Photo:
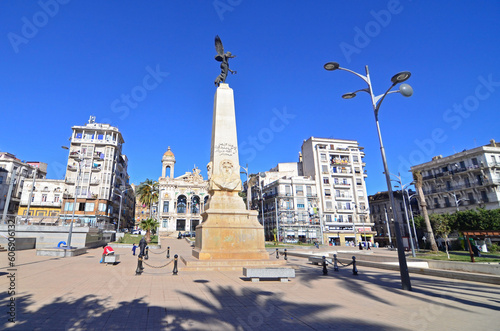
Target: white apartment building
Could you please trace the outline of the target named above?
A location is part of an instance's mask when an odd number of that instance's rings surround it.
[[[312,137],[304,141],[302,148],[302,170],[304,176],[309,176],[315,180],[320,205],[319,210],[325,241],[339,245],[350,243],[356,244],[360,240],[373,242],[373,236],[372,225],[369,216],[368,200],[365,181],[367,175],[364,169],[365,164],[363,160],[364,155],[363,148],[354,140],[345,140],[326,138],[318,138]]]
[[[202,214],[209,199],[208,190],[208,181],[204,180],[197,166],[191,172],[187,172],[179,177],[174,177],[175,157],[169,146],[162,158],[162,174],[158,181],[159,192],[158,211],[153,206],[153,217],[157,212],[160,225],[159,231],[165,234],[177,234],[177,232],[194,232],[197,225],[202,222]]]
[[[129,176],[127,172],[128,158],[121,153],[124,140],[118,128],[105,124],[95,122],[95,117],[91,116],[87,124],[83,126],[73,126],[65,180],[67,195],[65,193],[60,216],[62,220],[69,223],[75,213],[75,224],[80,225],[93,226],[110,230],[115,229],[120,219],[120,228],[132,226],[133,220],[135,201],[134,193],[129,184]],[[120,204],[122,213],[119,217]],[[77,200],[74,206],[75,193]]]
[[[8,217],[15,217],[18,213],[22,192],[25,182],[32,181],[34,176],[38,179],[46,178],[47,170],[47,163],[30,161],[26,162],[19,159],[13,154],[5,152],[0,152],[0,212],[3,213],[7,200],[9,188],[11,181],[14,180],[7,213]],[[16,172],[13,178],[14,169]]]
[[[461,210],[480,208],[491,209],[500,208],[500,144],[491,139],[490,144],[467,150],[445,157],[439,156],[433,157],[431,161],[410,167],[412,172],[418,171],[422,174],[423,184],[423,189],[429,212],[434,213],[451,213]]]
[[[274,240],[275,232],[278,240],[292,243],[299,242],[322,242],[322,230],[320,224],[319,211],[318,207],[319,201],[316,189],[316,183],[312,178],[299,175],[302,166],[300,162],[280,163],[274,168],[269,171],[261,173],[254,177],[256,181],[251,190],[252,198],[252,209],[259,209],[259,219],[264,227],[266,240]],[[262,198],[260,192],[261,188],[263,193]]]
[[[65,194],[65,180],[43,179],[36,179],[35,181],[29,180],[24,182],[18,215],[24,220],[28,221],[29,224],[52,225],[57,225],[58,221],[64,194]]]

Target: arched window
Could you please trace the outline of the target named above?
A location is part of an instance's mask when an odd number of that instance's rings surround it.
[[[177,200],[177,212],[178,214],[182,214],[186,213],[186,209],[187,201],[186,196],[182,195],[180,195]]]
[[[200,212],[200,198],[197,196],[192,196],[191,201],[191,213],[194,214],[199,214]]]

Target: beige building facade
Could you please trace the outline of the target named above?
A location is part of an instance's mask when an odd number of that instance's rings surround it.
[[[410,167],[412,172],[420,171],[423,181],[423,189],[429,212],[439,214],[479,208],[492,209],[500,209],[500,144],[491,139],[490,144],[463,151],[446,157],[439,156],[433,157],[431,161]]]
[[[196,167],[191,171],[177,177],[174,176],[174,170],[176,161],[173,153],[169,146],[162,158],[162,169],[161,176],[158,180],[159,194],[158,204],[153,207],[153,216],[159,220],[160,225],[159,229],[160,233],[172,235],[181,232],[194,232],[197,225],[202,222],[202,214],[209,199],[208,190],[208,181],[203,179],[199,169]]]

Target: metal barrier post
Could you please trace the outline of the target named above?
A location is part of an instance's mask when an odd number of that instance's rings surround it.
[[[136,275],[141,275],[143,271],[141,271],[145,268],[142,267],[142,259],[139,255],[138,260],[138,262],[135,275],[138,276]]]
[[[322,258],[323,274],[323,275],[327,275],[328,273],[327,267],[326,264],[326,258],[324,255]]]
[[[144,259],[147,260],[148,260],[149,256],[148,254],[149,252],[149,247],[147,246],[146,245]]]
[[[178,271],[177,265],[178,263],[178,256],[176,253],[174,256],[174,260],[173,275],[177,275]]]
[[[166,257],[167,259],[170,258],[170,248],[168,245],[167,249],[167,253]]]
[[[353,275],[358,275],[358,271],[356,267],[356,257],[354,256],[352,257],[353,263],[352,261],[353,267]]]
[[[276,259],[279,259],[279,252],[277,247],[276,250]]]
[[[337,256],[338,255],[334,254],[334,271],[338,272],[339,270],[337,262]]]
[[[287,260],[287,249],[284,249],[284,260]]]

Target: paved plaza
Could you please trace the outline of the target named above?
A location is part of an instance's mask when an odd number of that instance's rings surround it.
[[[288,283],[265,281],[254,283],[243,278],[241,271],[180,271],[175,277],[172,273],[173,263],[163,268],[146,267],[142,276],[135,276],[137,257],[132,256],[130,248],[116,247],[121,262],[115,266],[98,264],[102,249],[92,249],[86,254],[71,258],[37,257],[34,250],[18,251],[16,257],[16,323],[8,322],[8,289],[10,281],[7,277],[7,253],[1,252],[0,278],[2,309],[0,329],[29,330],[293,330],[495,330],[500,323],[500,286],[411,274],[413,292],[401,291],[399,272],[361,267],[357,276],[353,276],[351,268],[343,268],[337,273],[330,268],[328,275],[323,276],[321,266],[310,265],[305,258],[290,257],[288,264],[296,268],[296,277]],[[171,246],[171,254],[189,255],[191,248],[185,240],[169,239],[162,249],[151,250],[147,263],[153,266],[162,266],[170,261],[166,259],[165,246]]]

